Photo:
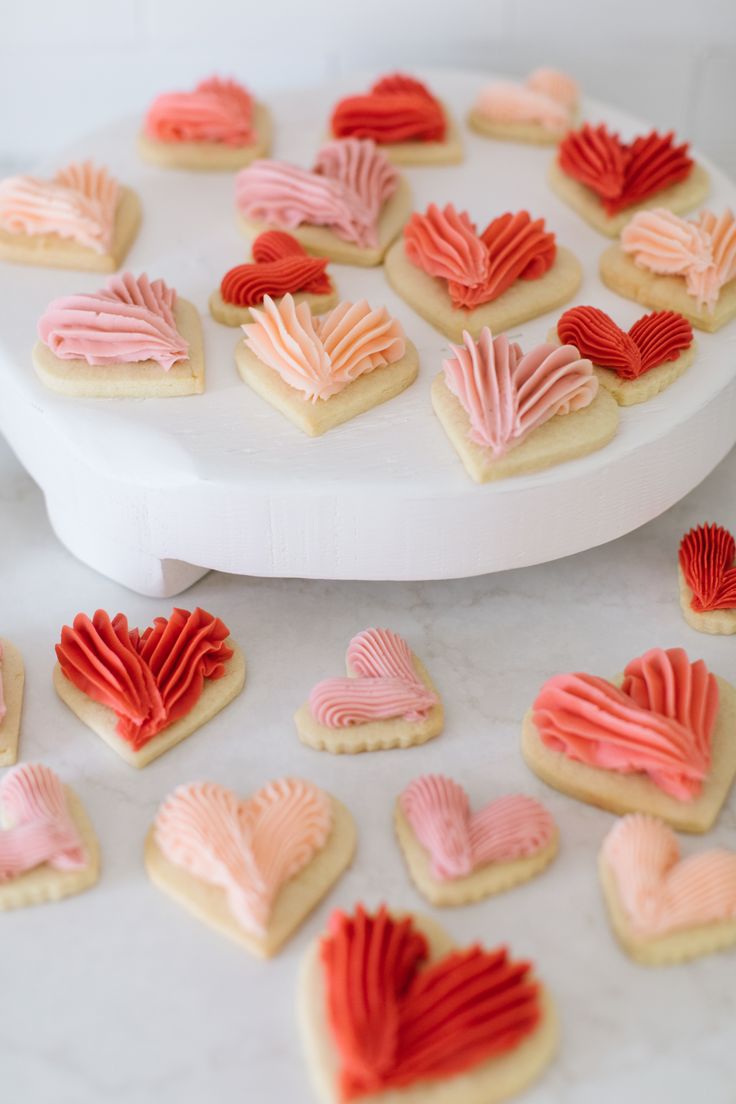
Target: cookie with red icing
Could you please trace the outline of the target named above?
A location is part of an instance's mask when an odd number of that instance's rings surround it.
[[[23,660],[20,652],[9,640],[0,637],[0,766],[9,766],[17,761],[25,673]]]
[[[718,524],[704,524],[693,528],[682,537],[678,553],[678,571],[680,603],[685,620],[696,630],[712,634],[729,635],[736,633],[736,541],[728,530]]]

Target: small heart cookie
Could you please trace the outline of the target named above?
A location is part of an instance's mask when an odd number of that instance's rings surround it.
[[[607,835],[599,856],[599,873],[612,927],[620,943],[632,958],[645,965],[675,964],[736,945],[736,851],[712,850],[682,858],[676,836],[668,826],[655,818],[635,813],[620,820]]]
[[[302,964],[298,994],[299,1022],[312,1082],[322,1104],[340,1104],[354,1100],[413,1104],[495,1104],[522,1091],[540,1076],[557,1051],[559,1031],[555,1009],[547,990],[535,979],[529,962],[512,961],[505,947],[487,952],[478,945],[460,950],[437,923],[421,915],[391,913],[384,907],[372,915],[359,906],[352,915],[334,912],[327,933],[310,948]]]
[[[482,88],[468,116],[468,126],[484,136],[503,140],[526,142],[537,144],[556,144],[574,122],[578,113],[579,89],[575,81],[567,75],[552,69],[536,69],[523,82],[495,81]]]
[[[16,647],[6,639],[0,637],[0,766],[8,766],[14,764],[17,759],[25,675],[22,656]]]
[[[718,524],[698,526],[685,534],[680,544],[678,558],[678,572],[681,608],[686,621],[696,630],[707,633],[728,635],[736,633],[736,542],[730,532]]]
[[[549,785],[577,799],[619,814],[642,812],[658,816],[680,830],[697,833],[707,831],[715,822],[736,775],[736,688],[709,672],[702,660],[691,663],[683,649],[654,649],[629,662],[622,677],[612,681],[586,674],[559,674],[546,682],[523,721],[521,750],[529,767]]]
[[[99,847],[95,833],[81,803],[72,790],[64,786],[54,772],[44,765],[24,763],[7,772],[0,782],[0,911],[55,901],[83,891],[98,881],[100,864]]]
[[[529,880],[548,866],[558,851],[558,830],[550,813],[533,798],[518,794],[494,800],[472,813],[468,797],[462,786],[442,775],[426,775],[415,780],[402,792],[395,805],[395,830],[412,879],[419,890],[435,906],[467,904],[508,889]]]
[[[272,783],[245,800],[219,784],[206,782],[180,786],[161,806],[145,843],[145,865],[152,882],[200,919],[262,958],[274,955],[314,909],[352,861],[357,837],[352,816],[342,804],[307,781],[287,778]]]
[[[411,746],[424,743],[442,732],[445,710],[427,671],[402,637],[388,629],[367,629],[355,636],[349,643],[346,655],[347,677],[330,678],[318,683],[295,715],[297,731],[302,742],[315,749],[338,753],[351,753]]]
[[[106,612],[98,610],[91,619],[82,613],[62,629],[53,679],[56,692],[69,708],[131,766],[143,767],[186,738],[211,719],[240,693],[245,683],[245,659],[221,620],[198,608],[191,612],[176,607],[169,618],[160,617],[142,632],[129,628],[126,617],[119,613],[111,620]]]

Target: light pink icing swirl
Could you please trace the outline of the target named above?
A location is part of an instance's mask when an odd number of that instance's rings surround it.
[[[22,764],[9,771],[0,783],[0,818],[4,827],[0,832],[0,882],[14,878],[45,863],[59,871],[80,869],[86,865],[87,857],[81,837],[68,809],[65,790],[57,775],[48,767],[38,764]]]
[[[412,782],[402,793],[400,799],[401,809],[419,841],[429,854],[431,873],[439,881],[451,880],[468,875],[480,867],[493,863],[509,862],[538,853],[550,843],[556,831],[553,817],[539,802],[525,795],[509,795],[490,802],[475,813],[471,813],[469,799],[464,789],[450,778],[440,775],[425,775]]]
[[[660,820],[644,814],[631,814],[619,820],[610,831],[603,844],[602,857],[613,875],[622,905],[634,930],[640,935],[654,937],[678,930],[736,919],[736,852],[720,849],[707,851],[682,859],[678,842],[674,832]]]
[[[443,361],[446,386],[459,400],[470,420],[469,439],[490,451],[496,459],[524,441],[528,435],[555,415],[568,413],[588,406],[598,392],[598,383],[590,361],[581,359],[575,346],[540,344],[524,354],[518,344],[511,343],[503,333],[494,339],[489,328],[484,327],[477,342],[465,331],[463,347],[451,345],[453,356]]]
[[[155,99],[148,110],[144,124],[144,131],[152,139],[162,142],[212,142],[234,147],[250,145],[257,139],[252,125],[253,101],[249,92],[236,81],[212,77],[199,83],[193,91],[165,93]]]
[[[343,301],[327,314],[318,318],[313,316],[306,301],[296,304],[291,293],[276,301],[265,295],[262,308],[250,308],[253,322],[243,325],[246,345],[257,357],[278,373],[287,384],[303,393],[305,398],[315,402],[338,393],[358,377],[379,367],[396,362],[405,354],[405,340],[400,323],[391,317],[385,308],[371,308],[364,299],[355,304]]]
[[[354,677],[326,679],[316,685],[310,693],[309,702],[311,713],[318,722],[330,728],[341,728],[363,723],[400,717],[408,721],[422,720],[438,702],[437,695],[428,688],[417,672],[411,650],[404,639],[389,629],[367,629],[355,636],[349,643],[346,656],[347,669]]]
[[[397,189],[400,173],[371,139],[346,138],[329,142],[319,150],[314,167],[314,172],[337,182],[350,194],[358,197],[364,214],[365,227],[361,244],[372,247],[378,245],[378,223],[382,207]]]
[[[155,841],[166,858],[192,876],[222,889],[233,917],[248,932],[261,937],[266,931],[279,890],[304,867],[325,844],[332,829],[332,806],[328,795],[310,783],[285,777],[268,785],[248,799],[241,799],[231,790],[212,782],[194,783],[178,787],[160,807],[154,825]]]
[[[0,724],[1,724],[6,714],[7,710],[4,693],[3,678],[3,648],[0,642]]]
[[[577,84],[567,75],[551,69],[540,69],[535,71],[522,83],[510,81],[494,81],[485,86],[478,95],[475,106],[475,111],[491,120],[504,123],[535,123],[554,134],[562,135],[572,122],[579,95]]]
[[[27,175],[11,177],[0,181],[0,228],[11,234],[40,235],[55,234],[64,239],[71,239],[99,254],[109,251],[114,234],[116,213],[120,195],[119,183],[105,170],[88,161],[81,163],[74,162],[58,171],[51,181]]]
[[[91,365],[110,365],[152,360],[168,371],[175,362],[188,358],[189,344],[178,331],[175,319],[176,291],[161,280],[150,282],[145,274],[137,278],[130,273],[112,276],[103,289],[95,293],[70,295],[52,301],[40,319],[38,327],[39,338],[59,358],[65,360],[84,360]]]

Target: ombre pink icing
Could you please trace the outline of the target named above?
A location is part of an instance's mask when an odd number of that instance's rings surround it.
[[[575,82],[565,74],[549,69],[540,69],[531,74],[525,82],[495,81],[485,86],[479,94],[475,104],[475,111],[491,120],[502,123],[536,123],[552,133],[561,135],[571,124],[578,99],[578,88]]]
[[[57,172],[50,181],[28,175],[11,177],[0,181],[0,229],[12,234],[37,235],[55,234],[64,239],[71,239],[101,255],[109,250],[113,240],[117,207],[120,196],[120,185],[104,168],[98,168],[88,161],[83,163],[73,162]]]
[[[736,919],[736,852],[720,849],[702,852],[683,859],[675,833],[659,819],[643,814],[632,814],[618,820],[603,843],[602,858],[614,877],[618,894],[632,928],[640,935],[650,937],[662,936],[675,931]]]
[[[378,245],[378,222],[382,207],[395,191],[399,181],[399,173],[370,139],[347,138],[330,142],[319,151],[314,169],[310,171],[282,161],[260,159],[241,171],[236,178],[236,205],[242,216],[289,230],[304,224],[326,226],[342,239],[363,248],[372,248]]]
[[[4,827],[0,831],[0,882],[10,880],[46,863],[56,870],[63,871],[81,869],[86,865],[87,857],[81,837],[69,811],[64,787],[56,774],[48,767],[38,764],[22,764],[9,771],[0,783],[0,821]]]
[[[471,813],[469,799],[464,789],[451,779],[441,775],[426,775],[415,780],[400,795],[400,806],[416,837],[429,854],[431,873],[436,880],[445,881],[467,876],[480,867],[493,863],[509,862],[536,854],[550,844],[556,830],[552,816],[541,804],[532,798],[519,794],[503,797],[489,803],[475,813]]]
[[[311,713],[318,722],[330,728],[341,728],[375,721],[402,718],[410,722],[424,719],[438,702],[437,695],[428,688],[417,672],[411,650],[404,638],[388,629],[367,629],[355,636],[349,643],[346,655],[347,668],[353,677],[326,679],[316,685],[308,696]]]
[[[449,390],[458,398],[470,421],[469,440],[490,450],[494,458],[499,458],[518,445],[550,418],[584,408],[592,402],[598,392],[598,383],[590,360],[581,359],[575,346],[540,344],[524,354],[518,344],[512,342],[503,334],[494,338],[489,328],[484,326],[477,342],[465,331],[463,346],[450,345],[453,355],[443,361],[445,382]]]
[[[145,274],[137,278],[130,273],[110,277],[103,289],[95,293],[70,295],[51,301],[38,324],[38,337],[59,358],[65,360],[84,360],[91,365],[111,365],[152,360],[168,371],[176,362],[187,358],[190,346],[177,329],[174,311],[176,304],[176,291],[161,280],[150,282]]]
[[[244,930],[257,936],[265,935],[276,898],[283,884],[304,868],[325,844],[332,829],[332,807],[330,797],[312,784],[297,779],[285,778],[269,784],[247,799],[242,799],[229,789],[212,782],[194,783],[181,786],[161,804],[154,823],[155,842],[168,860],[191,875],[224,891],[231,914]]]
[[[243,325],[246,346],[262,361],[278,373],[288,385],[302,392],[305,398],[312,401],[325,400],[338,393],[361,375],[401,359],[405,351],[405,339],[400,323],[391,317],[385,308],[371,308],[364,299],[355,304],[343,301],[326,315],[314,318],[307,302],[296,303],[290,293],[277,302],[265,295],[261,308],[251,307],[253,322]]]
[[[533,719],[543,744],[571,759],[601,769],[624,773],[643,773],[664,792],[685,803],[698,796],[711,767],[711,739],[719,708],[718,683],[701,659],[691,664],[683,649],[653,649],[627,664],[620,689],[602,678],[580,673],[557,675],[546,682],[533,705]]]
[[[160,142],[174,143],[183,142],[212,142],[234,147],[251,145],[257,137],[253,128],[253,99],[249,92],[235,81],[213,77],[199,83],[193,91],[165,93],[155,99],[148,110],[144,124],[144,132],[150,138]]]

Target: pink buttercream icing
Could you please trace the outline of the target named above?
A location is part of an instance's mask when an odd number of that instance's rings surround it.
[[[249,92],[235,81],[213,77],[199,83],[193,91],[165,93],[155,99],[148,110],[144,124],[144,131],[148,137],[161,142],[214,142],[233,147],[251,145],[257,139],[253,127],[253,99]]]
[[[479,867],[492,863],[509,862],[536,854],[550,843],[556,830],[552,815],[535,799],[520,794],[505,796],[489,803],[475,813],[471,813],[469,799],[464,789],[450,778],[440,775],[425,775],[412,782],[402,793],[400,799],[401,809],[419,841],[429,854],[432,876],[438,880],[445,881],[469,875]]]
[[[145,274],[137,278],[128,273],[111,277],[104,288],[96,293],[69,295],[51,302],[39,321],[38,336],[58,358],[65,360],[86,360],[89,365],[110,365],[152,360],[168,371],[175,362],[188,358],[189,344],[177,330],[175,318],[176,292],[160,279],[150,283]]]
[[[479,94],[475,104],[476,111],[494,121],[505,123],[536,123],[555,134],[563,134],[572,122],[579,95],[577,84],[565,74],[549,69],[539,69],[530,75],[525,82],[495,81],[485,86]]]
[[[0,820],[4,826],[0,833],[0,882],[15,878],[45,863],[59,871],[80,869],[86,865],[87,859],[83,843],[68,808],[65,790],[57,775],[48,767],[38,764],[22,764],[9,771],[0,783]]]
[[[0,228],[11,234],[40,235],[55,234],[62,238],[73,240],[97,253],[103,254],[110,248],[114,235],[116,212],[120,194],[120,184],[103,168],[98,168],[88,161],[81,163],[74,162],[58,171],[50,181],[28,175],[11,177],[0,181]]]
[[[451,345],[453,356],[442,361],[446,386],[460,401],[470,420],[469,438],[478,445],[490,449],[494,457],[500,457],[524,441],[527,436],[555,415],[563,415],[588,406],[597,394],[598,383],[590,361],[581,359],[575,346],[540,344],[524,354],[518,344],[512,342],[503,334],[493,338],[489,327],[484,327],[477,342],[465,331],[463,347]]]

